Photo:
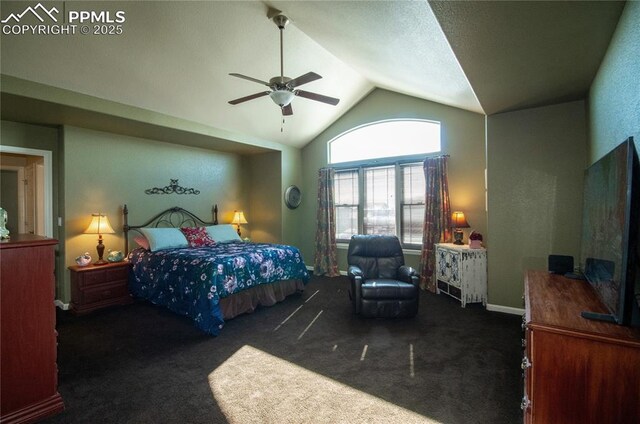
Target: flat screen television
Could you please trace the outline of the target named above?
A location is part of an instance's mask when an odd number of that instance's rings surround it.
[[[585,277],[593,287],[609,312],[604,314],[587,311],[582,312],[582,317],[613,322],[623,325],[640,326],[640,253],[638,240],[640,236],[640,170],[638,164],[638,158],[632,136],[585,170],[583,209],[583,226],[581,244],[581,264]]]

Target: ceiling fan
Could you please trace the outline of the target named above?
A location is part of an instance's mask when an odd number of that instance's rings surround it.
[[[269,87],[271,91],[264,91],[227,102],[234,105],[268,95],[281,108],[283,116],[288,116],[293,114],[291,103],[294,97],[297,96],[329,104],[334,106],[338,104],[339,99],[307,91],[297,89],[298,86],[323,78],[314,72],[309,72],[294,79],[284,76],[283,65],[283,30],[290,20],[285,16],[278,13],[273,19],[274,23],[278,26],[280,33],[280,64],[281,72],[280,76],[273,77],[267,82],[237,73],[230,73],[229,75],[258,83],[263,85]]]

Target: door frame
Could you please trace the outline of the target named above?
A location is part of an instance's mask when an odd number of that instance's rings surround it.
[[[0,152],[5,153],[23,154],[26,155],[43,157],[44,161],[44,232],[47,237],[53,237],[53,193],[52,189],[53,185],[52,156],[52,151],[28,148],[3,145],[0,145]]]
[[[24,171],[24,166],[0,165],[0,169],[3,171],[11,171],[17,173],[17,196],[18,218],[17,216],[18,224],[18,233],[25,233],[25,206]]]

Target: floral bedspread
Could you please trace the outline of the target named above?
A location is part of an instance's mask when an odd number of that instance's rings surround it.
[[[186,315],[195,321],[197,327],[210,334],[217,335],[225,324],[219,306],[220,299],[257,285],[292,279],[300,279],[306,284],[310,278],[298,248],[292,246],[260,243],[232,242],[211,247],[170,249],[154,252],[138,248],[132,251],[129,256],[132,267],[129,283],[130,290],[134,296],[146,299],[155,304],[162,305],[179,314]]]

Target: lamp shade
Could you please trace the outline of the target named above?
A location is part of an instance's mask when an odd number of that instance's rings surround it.
[[[234,216],[231,223],[234,224],[238,225],[243,224],[248,224],[248,223],[244,215],[243,211],[234,211]]]
[[[452,213],[452,215],[451,224],[453,228],[469,228],[470,226],[467,222],[463,212],[457,211]]]
[[[88,227],[83,233],[90,234],[111,234],[115,232],[111,226],[107,217],[105,214],[95,213],[92,216],[92,220]]]
[[[289,105],[295,96],[295,94],[289,91],[285,90],[274,90],[269,95],[274,102],[281,107],[285,107],[285,106]]]

